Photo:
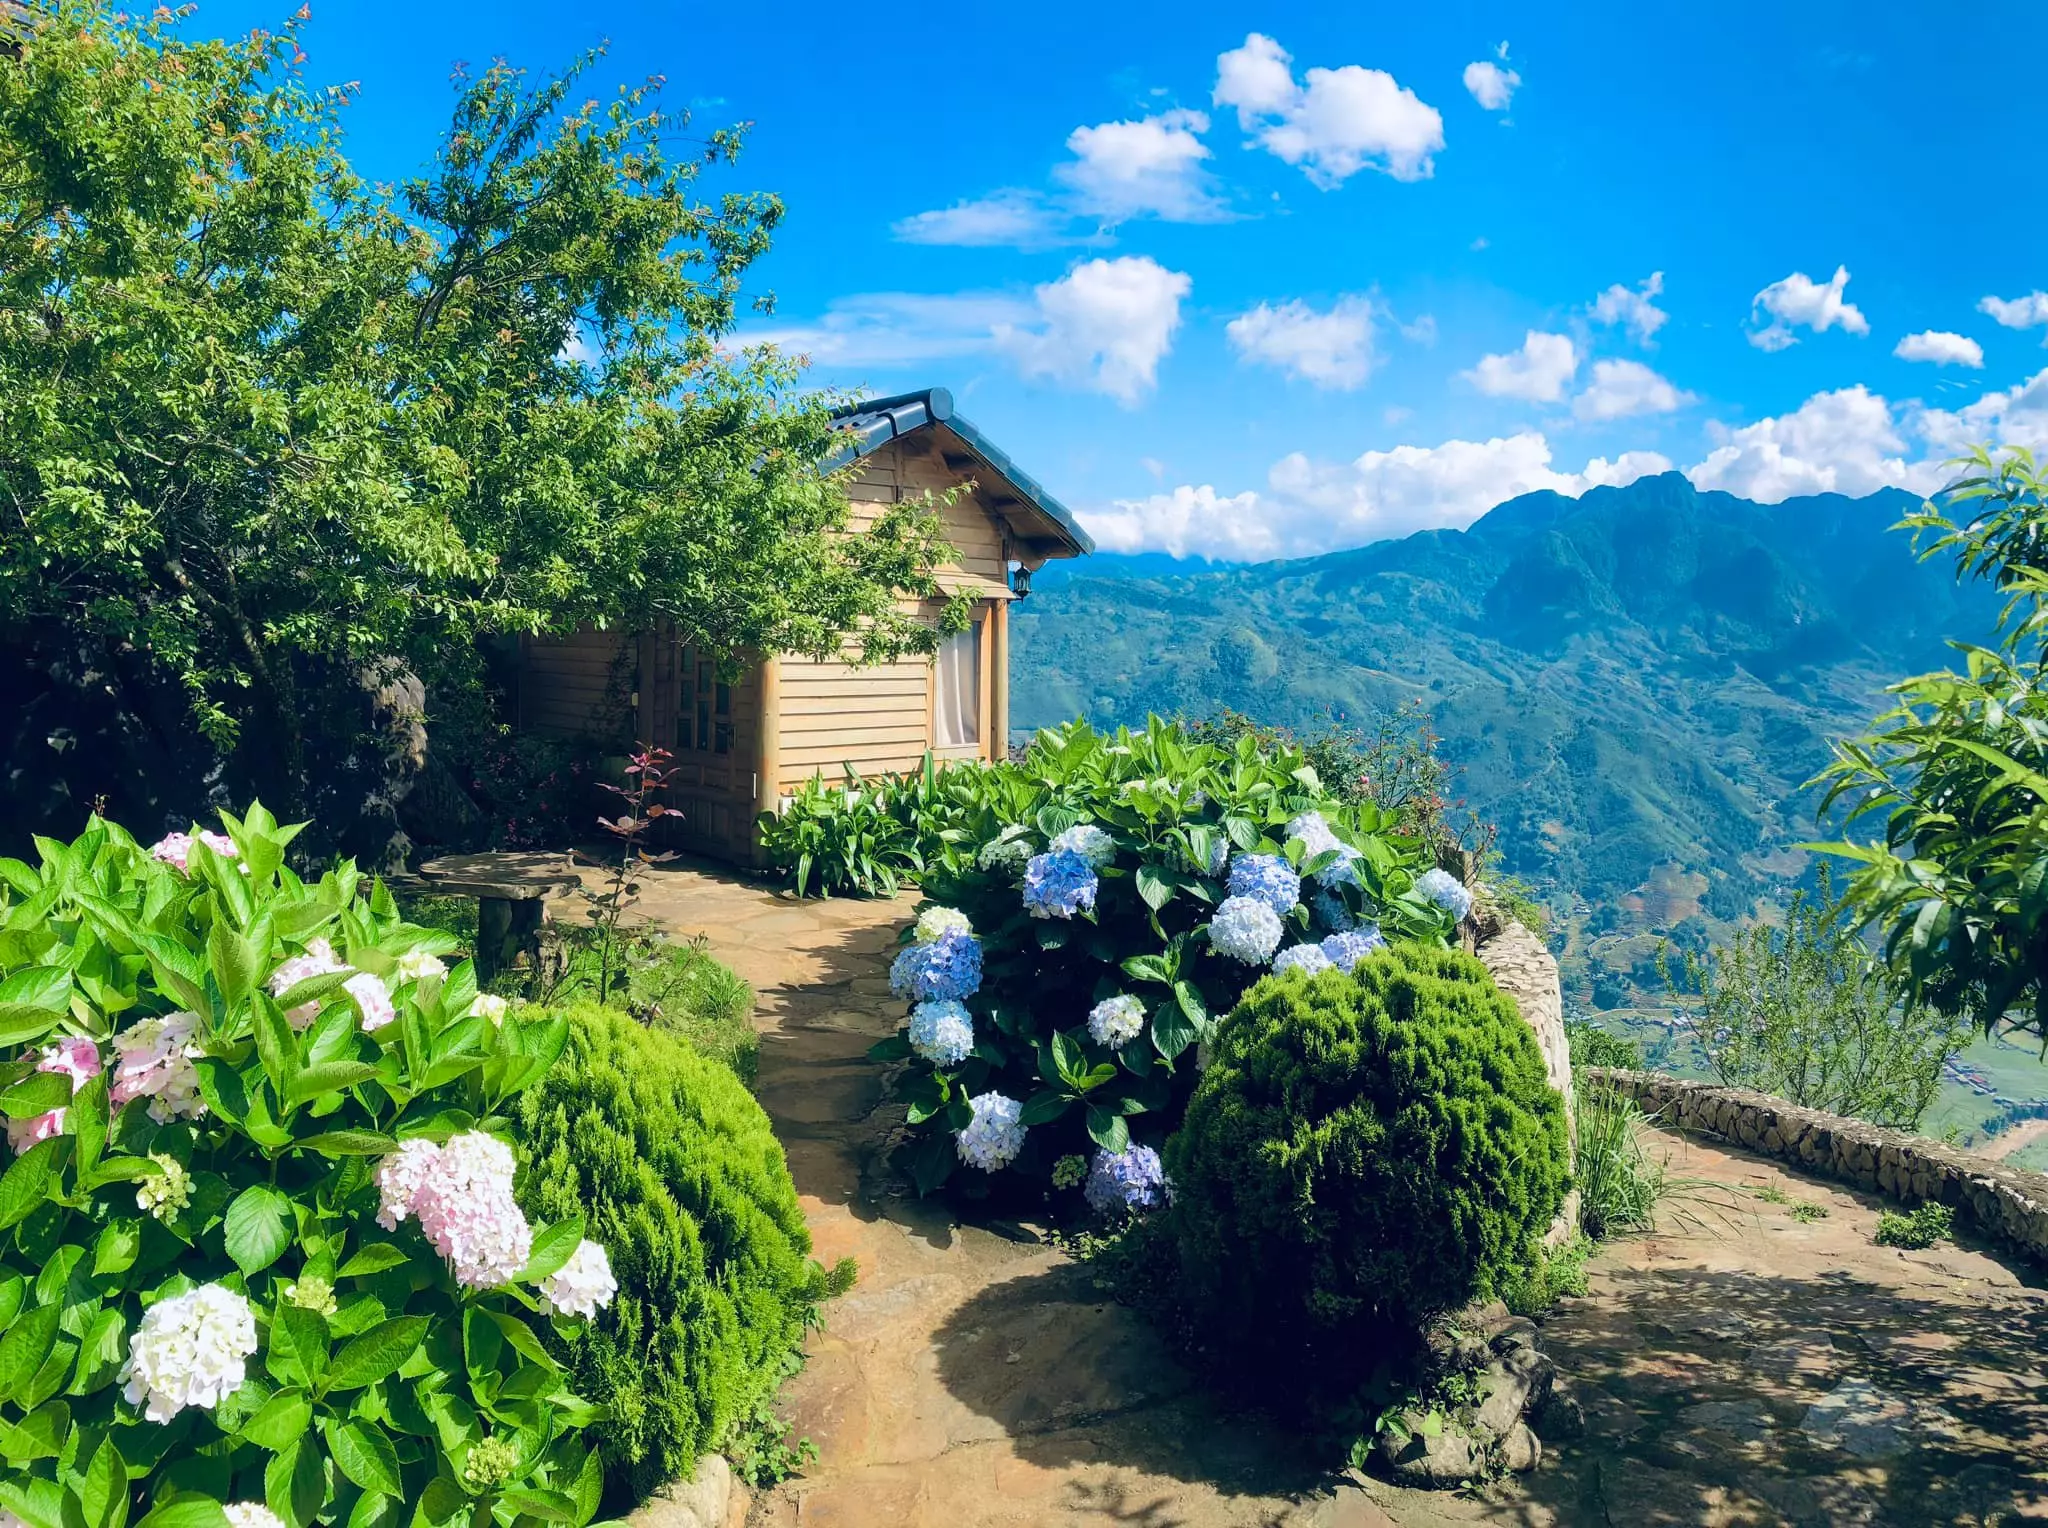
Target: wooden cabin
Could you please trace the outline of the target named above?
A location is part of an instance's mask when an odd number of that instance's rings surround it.
[[[936,655],[868,666],[791,655],[755,656],[721,672],[716,657],[681,640],[671,626],[633,633],[585,629],[563,639],[529,639],[522,647],[516,705],[521,729],[587,740],[597,754],[618,755],[637,739],[668,747],[680,765],[668,800],[683,813],[674,841],[682,849],[748,862],[757,851],[756,819],[816,773],[837,782],[847,765],[865,777],[914,770],[928,751],[940,759],[997,759],[1008,745],[1008,605],[1028,592],[1030,574],[1047,561],[1092,552],[1094,544],[1062,505],[954,409],[947,389],[935,388],[866,402],[839,412],[848,441],[824,466],[857,466],[849,486],[856,530],[902,498],[973,484],[943,512],[955,559],[936,572],[941,588],[974,601],[970,628],[947,638]],[[935,624],[942,606],[934,602],[924,611]]]

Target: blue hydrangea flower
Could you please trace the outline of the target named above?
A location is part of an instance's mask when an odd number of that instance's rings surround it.
[[[972,1052],[975,1042],[971,1015],[962,1003],[952,1000],[934,1000],[917,1004],[912,1011],[909,1024],[909,1038],[913,1049],[921,1056],[939,1066],[953,1066],[964,1060]]]
[[[1067,850],[1079,854],[1093,867],[1100,867],[1111,863],[1116,858],[1117,846],[1113,835],[1094,824],[1079,824],[1063,831],[1052,839],[1048,849],[1055,851]]]
[[[1348,973],[1352,972],[1358,963],[1374,951],[1385,947],[1387,942],[1381,934],[1376,924],[1367,923],[1354,930],[1332,934],[1321,942],[1321,950],[1333,965]]]
[[[1093,911],[1100,885],[1095,870],[1081,854],[1071,849],[1058,849],[1032,857],[1026,867],[1023,892],[1023,902],[1033,918],[1072,919],[1077,912]]]
[[[1218,907],[1209,925],[1211,945],[1218,954],[1250,965],[1264,965],[1270,961],[1282,938],[1283,928],[1279,915],[1267,903],[1245,896],[1233,896],[1225,899]]]
[[[1316,921],[1323,927],[1334,932],[1346,932],[1356,927],[1357,921],[1342,897],[1333,891],[1327,889],[1318,892],[1309,905]]]
[[[1021,1151],[1027,1131],[1021,1120],[1022,1105],[1019,1101],[992,1090],[971,1099],[972,1119],[956,1136],[956,1149],[961,1161],[992,1174],[1008,1165]]]
[[[891,991],[913,1002],[963,1000],[979,990],[982,978],[982,953],[979,941],[972,934],[949,928],[932,941],[906,945],[894,959],[890,973]]]
[[[1359,857],[1358,851],[1339,840],[1319,811],[1309,811],[1298,815],[1287,823],[1285,831],[1289,839],[1301,839],[1304,844],[1303,863],[1311,861],[1320,855],[1334,851],[1341,857],[1314,874],[1318,884],[1326,887],[1356,880],[1357,874],[1351,862]]]
[[[1152,1147],[1131,1144],[1120,1154],[1097,1148],[1084,1191],[1088,1205],[1105,1216],[1157,1207],[1170,1197],[1171,1190],[1158,1154]]]
[[[1247,897],[1263,903],[1283,916],[1299,901],[1301,879],[1282,856],[1246,853],[1238,856],[1230,866],[1228,889],[1231,897]]]
[[[1416,891],[1450,912],[1455,922],[1462,922],[1472,909],[1474,899],[1472,892],[1456,878],[1440,868],[1433,868],[1415,881]]]
[[[1290,970],[1299,969],[1311,975],[1330,968],[1333,962],[1318,944],[1299,944],[1280,951],[1271,964],[1275,975]]]
[[[1146,1016],[1142,1001],[1130,995],[1118,995],[1095,1005],[1087,1017],[1088,1030],[1096,1043],[1118,1050],[1142,1032]]]

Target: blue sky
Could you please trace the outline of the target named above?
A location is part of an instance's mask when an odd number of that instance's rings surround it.
[[[810,354],[819,381],[888,392],[936,384],[1115,548],[1243,558],[1310,553],[1471,519],[1520,490],[1582,487],[1667,467],[1767,502],[1810,491],[1939,486],[1939,460],[1974,438],[2048,445],[2048,262],[2028,214],[2038,136],[2028,92],[1995,88],[1998,61],[2039,52],[2048,11],[1993,3],[1960,23],[1925,5],[1220,6],[708,7],[637,0],[597,7],[328,2],[306,34],[312,79],[361,81],[349,152],[367,174],[396,178],[423,162],[448,113],[450,64],[502,56],[542,71],[607,38],[604,81],[661,73],[703,127],[753,121],[749,152],[712,187],[777,191],[790,214],[758,278],[778,308],[746,333]],[[282,9],[237,1],[205,5],[193,25],[226,32],[277,21]]]

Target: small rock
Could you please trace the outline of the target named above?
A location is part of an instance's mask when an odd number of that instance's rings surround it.
[[[1534,1322],[1524,1317],[1509,1316],[1486,1333],[1495,1352],[1505,1352],[1511,1349],[1536,1349],[1538,1330]]]
[[[1585,1409],[1567,1379],[1561,1375],[1554,1375],[1548,1391],[1531,1411],[1531,1419],[1540,1431],[1556,1439],[1575,1439],[1584,1435],[1586,1428]]]
[[[708,1454],[698,1459],[692,1480],[669,1482],[628,1517],[631,1528],[725,1528],[733,1483],[729,1463],[720,1455]]]
[[[1379,1448],[1381,1462],[1395,1479],[1405,1484],[1431,1488],[1457,1486],[1477,1476],[1482,1470],[1482,1453],[1471,1437],[1454,1423],[1447,1422],[1432,1436],[1415,1429],[1397,1443],[1391,1430],[1381,1434]],[[1418,1427],[1422,1419],[1409,1412],[1402,1419],[1412,1427]]]
[[[1475,1412],[1475,1425],[1484,1438],[1504,1439],[1520,1421],[1530,1404],[1535,1386],[1533,1376],[1497,1366],[1483,1376],[1481,1382],[1481,1401]]]
[[[1502,1443],[1501,1458],[1506,1468],[1515,1473],[1526,1473],[1536,1468],[1542,1457],[1542,1442],[1526,1423],[1517,1422]]]

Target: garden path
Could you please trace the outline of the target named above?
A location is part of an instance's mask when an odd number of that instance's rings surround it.
[[[676,867],[647,875],[642,911],[678,935],[698,935],[756,987],[762,1044],[757,1091],[783,1141],[821,1259],[857,1258],[860,1283],[835,1303],[783,1405],[820,1454],[806,1474],[752,1502],[753,1528],[994,1528],[1032,1524],[1136,1524],[1146,1528],[1442,1528],[1455,1524],[1677,1528],[1681,1525],[1971,1525],[2048,1519],[2048,1297],[1995,1258],[1958,1246],[1902,1253],[1870,1243],[1880,1200],[1819,1184],[1757,1157],[1664,1136],[1681,1189],[1658,1235],[1610,1243],[1590,1264],[1590,1295],[1565,1302],[1544,1324],[1544,1342],[1586,1400],[1586,1437],[1552,1441],[1539,1471],[1463,1497],[1329,1480],[1279,1431],[1216,1411],[1138,1313],[1106,1301],[1087,1274],[1022,1224],[960,1224],[944,1206],[907,1196],[884,1159],[899,1118],[865,1049],[900,1022],[885,976],[896,933],[915,902],[797,901],[704,867]],[[1826,1217],[1795,1219],[1793,1202],[1824,1206]]]

